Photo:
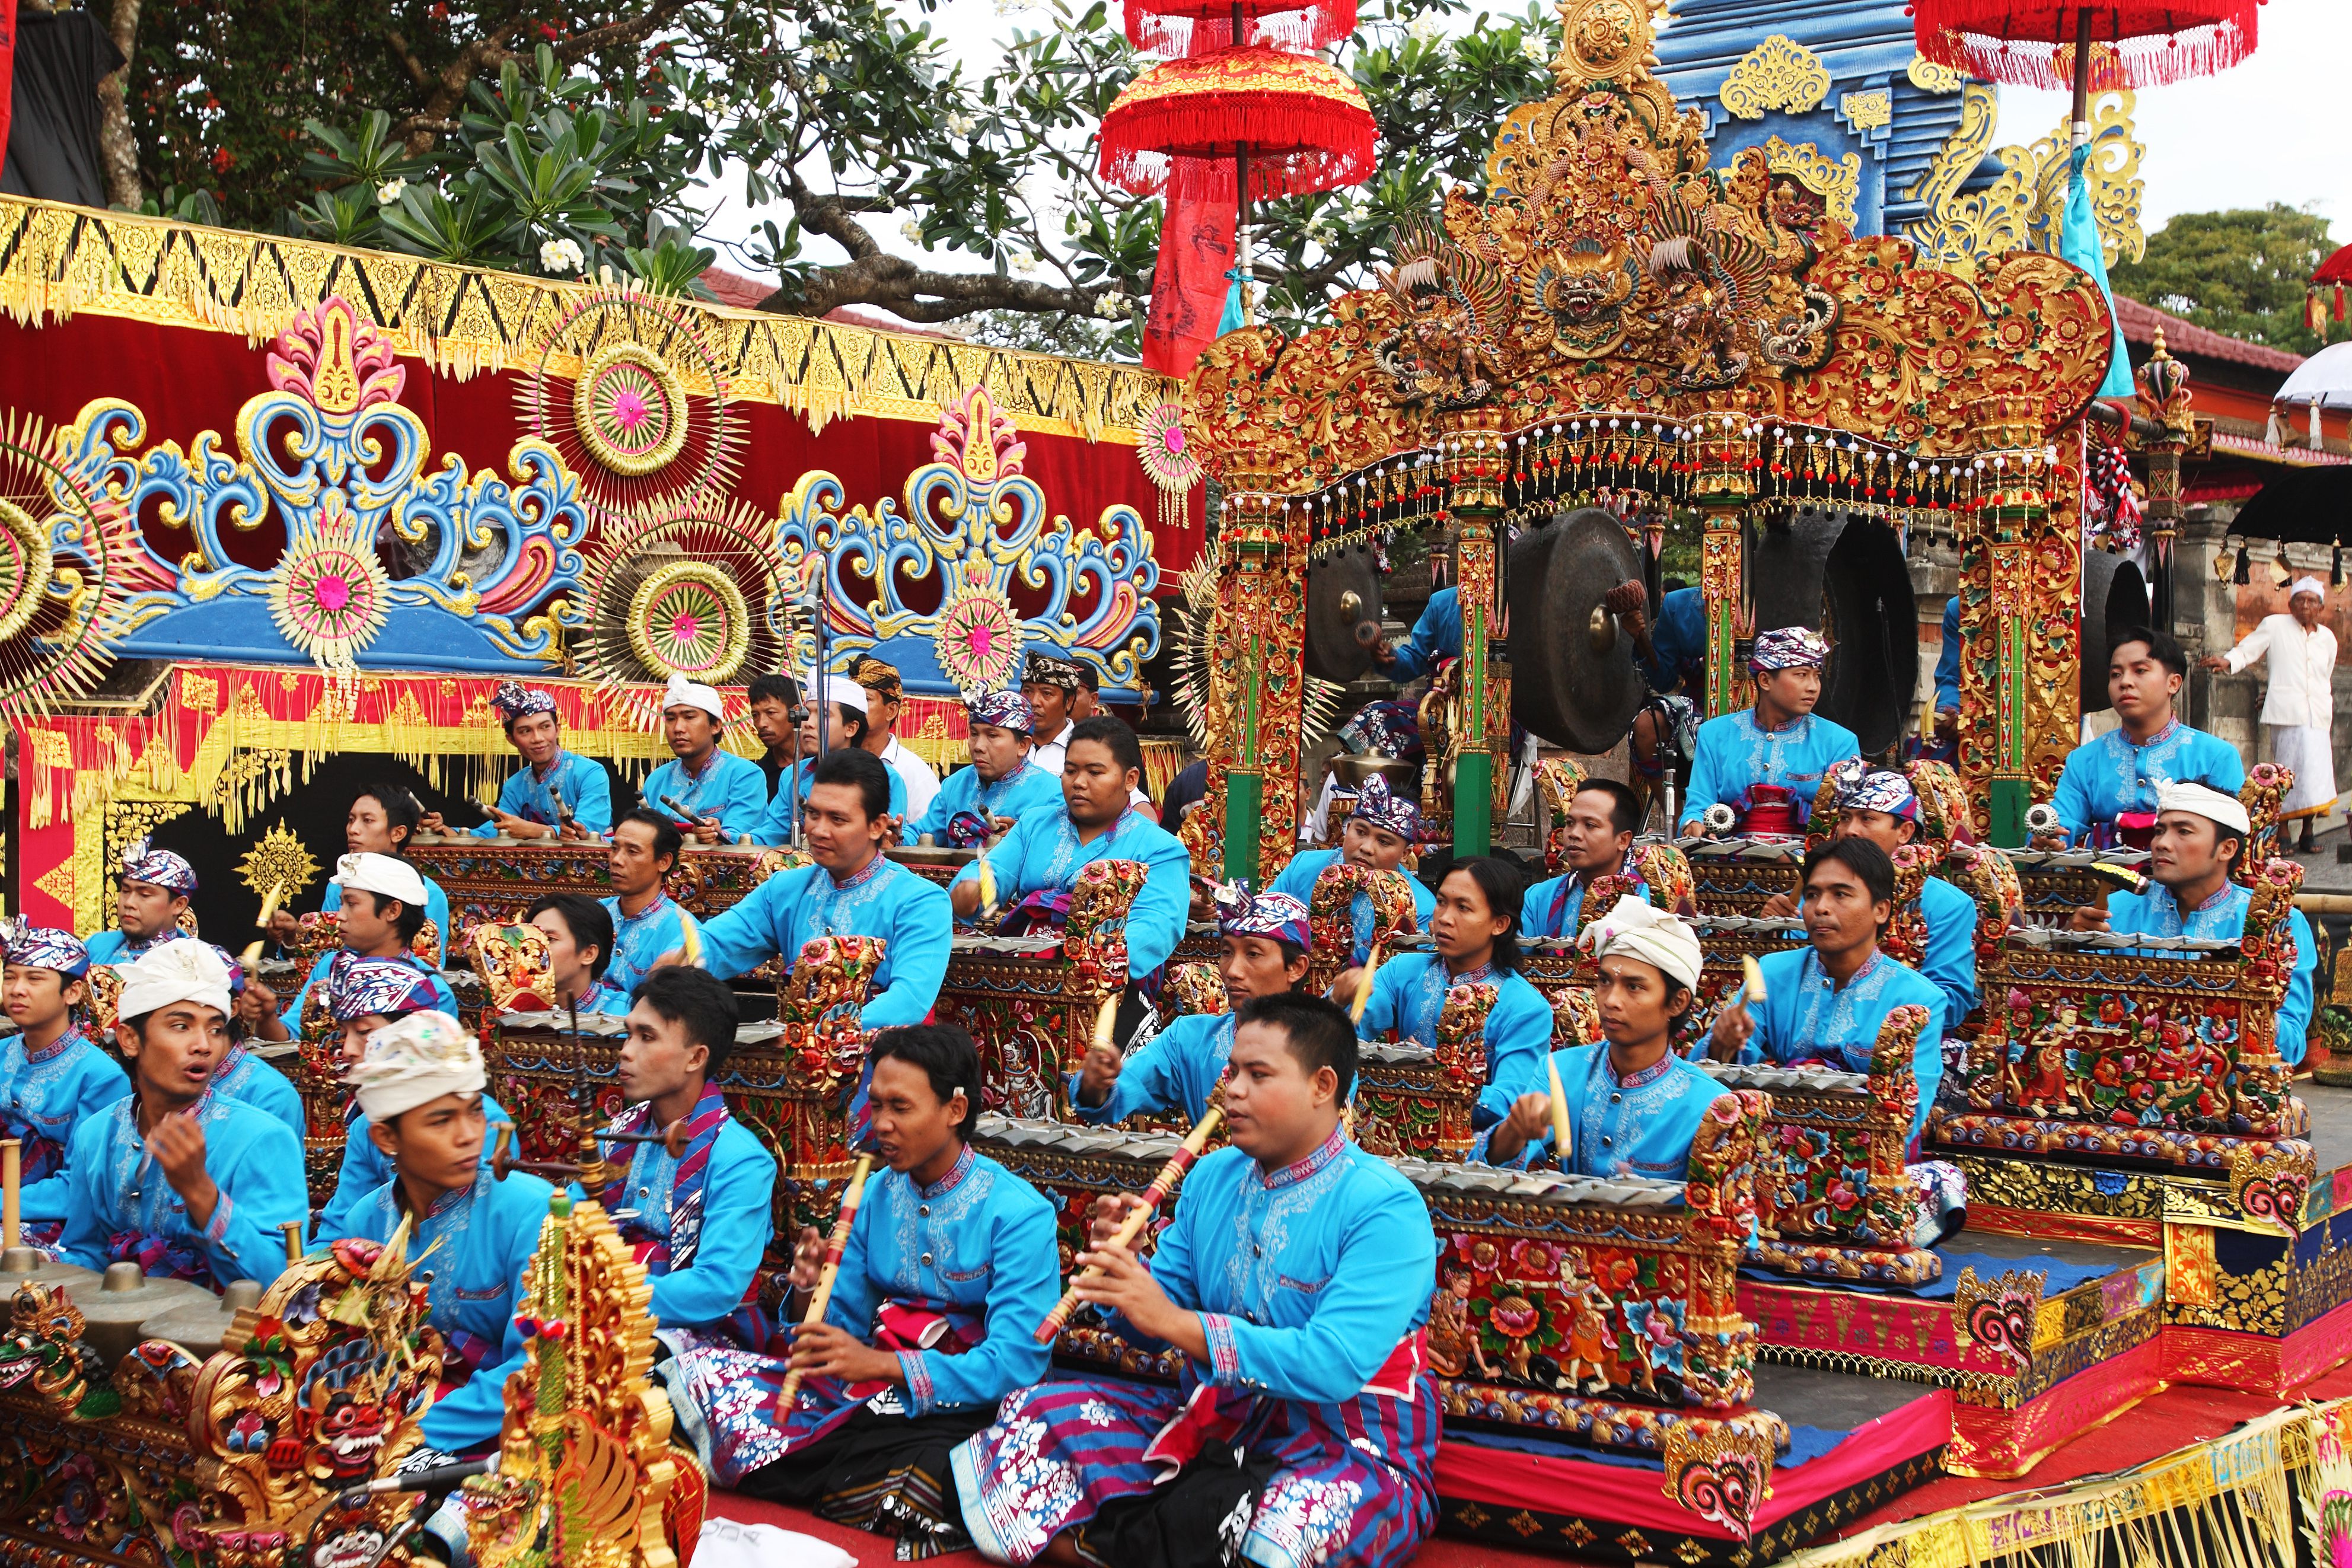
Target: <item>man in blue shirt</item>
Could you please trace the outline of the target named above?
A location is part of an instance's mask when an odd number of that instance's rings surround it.
[[[404,860],[407,847],[425,822],[422,805],[409,790],[394,783],[380,783],[362,787],[349,810],[346,822],[346,855],[368,855]],[[429,925],[432,932],[426,959],[436,970],[446,962],[446,946],[453,933],[449,904],[445,891],[434,879],[417,874],[423,898],[418,930]],[[298,917],[282,908],[272,919],[272,935],[282,946],[296,946],[300,935]],[[320,913],[335,913],[341,910],[343,887],[340,880],[330,880],[321,900]]]
[[[1566,823],[1559,829],[1568,870],[1561,876],[1536,884],[1528,890],[1522,901],[1522,932],[1524,936],[1576,939],[1583,926],[1585,892],[1596,878],[1615,874],[1634,875],[1632,850],[1642,807],[1629,786],[1609,779],[1587,779],[1580,784],[1570,802]],[[1650,896],[1644,884],[1633,894],[1646,903]],[[1595,920],[1607,911],[1594,910]]]
[[[812,682],[810,706],[798,731],[799,759],[779,775],[775,790],[753,837],[756,842],[775,846],[792,845],[813,784],[820,752],[818,726],[824,726],[823,750],[825,754],[843,750],[865,748],[870,731],[869,698],[865,689],[845,676],[828,674]],[[902,821],[908,815],[908,790],[903,774],[889,769],[887,814]]]
[[[475,837],[488,838],[502,833],[512,838],[579,837],[609,830],[613,817],[609,779],[602,764],[563,750],[557,703],[551,692],[501,680],[492,699],[507,736],[525,765],[506,781],[487,821],[470,831]],[[446,831],[441,814],[427,814],[421,825],[425,832]]]
[[[2167,633],[2137,627],[2114,635],[2107,688],[2120,726],[2075,749],[2066,759],[2053,801],[2062,829],[2036,837],[2035,847],[2149,846],[2161,792],[2172,784],[2197,783],[2233,797],[2245,784],[2244,763],[2235,746],[2183,724],[2176,718],[2176,704],[2189,666],[2178,642]]]
[[[120,965],[131,963],[166,942],[194,933],[193,922],[184,931],[179,926],[199,885],[191,863],[173,852],[152,849],[143,838],[126,850],[117,904],[118,929],[93,935],[87,947],[89,963]]]
[[[1822,669],[1831,649],[1823,637],[1804,626],[1789,626],[1765,632],[1757,637],[1748,664],[1757,687],[1754,709],[1720,715],[1700,726],[1688,793],[1682,810],[1681,831],[1685,837],[1702,836],[1708,808],[1720,803],[1733,808],[1739,830],[1750,833],[1799,834],[1807,819],[1812,796],[1830,763],[1860,754],[1854,733],[1813,711],[1822,693]]]
[[[2159,800],[2147,867],[2151,885],[2142,893],[2109,893],[2104,909],[2085,905],[2074,910],[2070,924],[2076,930],[2106,930],[2119,935],[2183,936],[2224,941],[2242,939],[2252,892],[2229,874],[2251,842],[2252,820],[2240,800],[2196,784],[2168,785]],[[2303,910],[2290,910],[2289,924],[2294,948],[2291,975],[2275,1014],[2275,1049],[2290,1067],[2304,1059],[2315,1002],[2317,944]],[[2186,956],[2177,952],[2147,950],[2168,956]]]
[[[1368,777],[1356,796],[1338,849],[1303,850],[1296,854],[1269,887],[1267,891],[1284,893],[1311,910],[1316,883],[1324,871],[1341,859],[1369,868],[1399,871],[1404,877],[1413,902],[1417,928],[1425,932],[1436,903],[1434,893],[1404,866],[1405,857],[1425,836],[1418,805],[1406,796],[1391,793],[1383,778],[1376,774]],[[1374,912],[1370,896],[1358,894],[1352,907],[1353,939],[1349,967],[1366,963],[1373,933]]]
[[[1935,742],[1924,752],[1935,760],[1952,761],[1957,752],[1957,729],[1960,704],[1961,644],[1959,630],[1960,600],[1956,595],[1948,599],[1941,617],[1941,638],[1934,679],[1933,710],[1935,729]]]
[[[1013,690],[967,693],[969,767],[951,773],[909,831],[941,847],[973,848],[1006,831],[1024,815],[1059,811],[1061,805],[1061,781],[1058,773],[1049,774],[1032,761],[1034,716],[1025,699]]]
[[[614,826],[608,853],[608,879],[615,892],[600,901],[614,929],[612,953],[592,998],[583,1003],[583,1010],[625,1015],[636,984],[662,964],[699,963],[702,955],[701,929],[696,919],[666,893],[666,879],[675,868],[683,847],[682,836],[666,814],[640,807],[624,816]]]
[[[703,844],[752,843],[768,805],[766,777],[757,763],[723,750],[724,704],[716,689],[673,675],[665,692],[662,721],[664,737],[675,756],[650,772],[639,791],[646,808],[671,814],[683,830]]]
[[[1405,642],[1392,647],[1384,644],[1374,656],[1386,675],[1400,685],[1429,674],[1443,661],[1460,657],[1463,649],[1463,625],[1458,587],[1445,587],[1433,594]]]
[[[314,988],[326,984],[336,963],[352,957],[383,959],[413,966],[436,994],[435,1005],[455,1016],[457,1005],[440,972],[417,962],[411,950],[425,921],[426,884],[405,860],[380,854],[355,853],[341,858],[331,889],[338,897],[340,949],[320,954],[292,1001],[280,1011],[277,995],[258,980],[247,981],[236,1000],[238,1016],[257,1038],[276,1043],[297,1038],[301,1029],[306,1001]],[[291,1103],[300,1127],[299,1099]]]
[[[0,1041],[0,1133],[21,1142],[21,1215],[26,1244],[49,1248],[58,1241],[67,1210],[66,1155],[76,1129],[129,1092],[130,1083],[111,1051],[88,1037],[79,1020],[88,1002],[86,951],[68,931],[18,925],[5,932],[5,965],[0,972],[0,1000],[16,1032]]]

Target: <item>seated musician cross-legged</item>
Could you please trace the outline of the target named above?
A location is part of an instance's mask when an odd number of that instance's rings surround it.
[[[1316,883],[1325,869],[1340,860],[1375,869],[1400,871],[1404,877],[1413,901],[1417,925],[1425,931],[1435,908],[1435,893],[1403,867],[1405,857],[1424,836],[1419,807],[1408,798],[1391,793],[1384,779],[1376,773],[1366,779],[1357,795],[1338,849],[1303,850],[1296,854],[1269,887],[1269,892],[1284,894],[1311,908]],[[1359,966],[1368,962],[1376,918],[1370,896],[1359,892],[1351,904],[1354,941],[1349,963]]]
[[[1756,680],[1754,709],[1724,714],[1700,725],[1679,831],[1686,837],[1702,834],[1708,808],[1719,804],[1732,807],[1744,833],[1801,833],[1819,783],[1830,763],[1860,754],[1855,734],[1814,711],[1822,689],[1822,671],[1831,648],[1820,635],[1801,626],[1765,631],[1756,637],[1748,667]]]
[[[639,984],[627,1016],[628,1032],[616,1062],[620,1089],[633,1107],[612,1125],[622,1134],[656,1135],[682,1121],[685,1144],[675,1159],[659,1141],[620,1146],[625,1169],[595,1195],[653,1278],[650,1310],[665,1334],[687,1331],[730,1338],[754,1348],[766,1342],[768,1325],[758,1306],[756,1272],[772,1234],[771,1204],[778,1165],[755,1131],[732,1118],[721,1091],[712,1086],[734,1049],[740,1016],[737,999],[722,980],[702,971],[671,965],[656,971]]]
[[[702,930],[703,965],[719,978],[733,978],[780,954],[793,962],[809,941],[828,935],[881,938],[885,950],[859,1022],[867,1030],[920,1023],[929,1016],[945,978],[952,943],[952,924],[946,890],[882,853],[893,823],[887,813],[890,770],[876,756],[859,749],[830,752],[815,769],[803,816],[807,847],[815,865],[776,872]],[[852,1142],[862,1139],[866,1085],[862,1078],[851,1101]]]
[[[1434,1048],[1447,991],[1454,985],[1492,984],[1497,994],[1485,1020],[1486,1084],[1473,1110],[1474,1124],[1481,1129],[1501,1120],[1539,1075],[1552,1027],[1553,1012],[1540,993],[1517,972],[1521,890],[1517,872],[1493,858],[1473,858],[1454,862],[1440,886],[1431,928],[1435,952],[1405,953],[1385,961],[1373,977],[1371,994],[1355,1029],[1362,1038],[1378,1039],[1391,1032],[1396,1039]],[[1360,981],[1352,971],[1335,984],[1335,996],[1349,997]]]
[[[87,942],[89,963],[121,966],[185,933],[178,926],[199,886],[193,866],[183,857],[168,850],[155,850],[142,838],[126,849],[117,900],[117,930],[97,932]]]
[[[2062,826],[2059,831],[2037,837],[2036,848],[2146,847],[2152,832],[2160,794],[2168,784],[2195,782],[2232,796],[2245,785],[2244,763],[2234,745],[2179,722],[2175,709],[2188,668],[2186,656],[2170,634],[2136,626],[2112,636],[2107,687],[2111,704],[2121,721],[2118,727],[2076,748],[2066,759],[2052,801]]]
[[[347,1078],[364,1058],[369,1038],[399,1019],[425,1011],[443,1010],[436,992],[413,964],[385,959],[355,959],[330,973],[328,1012],[338,1031],[341,1064]],[[351,1228],[354,1210],[394,1177],[392,1163],[375,1138],[363,1105],[354,1096],[345,1109],[346,1142],[337,1184],[314,1226],[314,1238],[322,1243],[356,1233]],[[490,1124],[511,1124],[511,1117],[485,1093],[481,1107]],[[483,1157],[488,1158],[489,1145],[486,1140]]]
[[[966,693],[969,766],[951,773],[908,830],[917,839],[927,836],[942,847],[975,848],[1027,816],[1057,814],[1062,806],[1061,777],[1035,765],[1031,731],[1035,721],[1028,702],[1016,691],[978,691]]]
[[[6,1136],[20,1140],[22,1236],[27,1244],[45,1248],[56,1245],[68,1212],[67,1154],[76,1129],[128,1093],[131,1086],[118,1062],[86,1034],[77,1016],[87,1001],[89,960],[83,945],[68,931],[18,925],[5,932],[5,966],[0,973],[0,1000],[16,1032],[0,1043],[0,1122]]]
[[[1631,788],[1613,780],[1588,779],[1578,785],[1559,833],[1560,847],[1569,868],[1564,874],[1529,888],[1523,900],[1523,935],[1573,940],[1579,933],[1586,891],[1597,877],[1637,874],[1632,847],[1640,819],[1641,804]],[[1648,902],[1650,889],[1638,884],[1633,896]]]
[[[273,1281],[286,1256],[282,1227],[308,1221],[300,1140],[279,1119],[214,1090],[214,1074],[234,1044],[228,967],[209,944],[183,938],[161,946],[124,970],[118,1005],[117,1045],[131,1066],[131,1091],[79,1124],[68,1147],[65,1226],[57,1251],[63,1261],[99,1270],[118,1260],[138,1261],[148,1273],[192,1280],[217,1290],[237,1279]]]
[[[1914,1153],[1941,1079],[1944,994],[1924,976],[1880,951],[1877,941],[1892,913],[1894,868],[1886,852],[1866,837],[1842,836],[1809,850],[1800,868],[1808,945],[1766,955],[1757,962],[1766,994],[1752,1007],[1736,991],[1714,1020],[1709,1047],[1716,1059],[1825,1067],[1843,1072],[1868,1072],[1883,1022],[1896,1006],[1918,1005],[1927,1014],[1912,1053],[1918,1100],[1907,1142]],[[1952,1229],[1965,1205],[1965,1183],[1958,1169],[1941,1161],[1909,1167],[1921,1208],[1913,1240],[1929,1246]]]
[[[499,1180],[482,1160],[488,1131],[482,1096],[487,1078],[479,1045],[447,1014],[429,1011],[410,1014],[373,1035],[349,1077],[373,1140],[394,1173],[353,1207],[349,1227],[354,1238],[384,1242],[405,1222],[407,1256],[415,1260],[431,1248],[430,1319],[449,1346],[444,1376],[463,1385],[436,1400],[421,1423],[425,1443],[445,1454],[461,1453],[496,1440],[503,1411],[503,1385],[529,1348],[515,1314],[523,1279],[549,1215],[553,1190],[546,1181],[519,1171]]]
[[[1273,890],[1252,898],[1244,885],[1212,888],[1220,913],[1221,958],[1219,968],[1230,1010],[1223,1015],[1184,1015],[1162,1028],[1129,1058],[1122,1058],[1117,1046],[1090,1049],[1069,1083],[1070,1105],[1076,1119],[1090,1123],[1113,1122],[1139,1113],[1181,1111],[1197,1125],[1227,1067],[1239,1010],[1254,996],[1293,993],[1306,982],[1311,937],[1308,910],[1295,898]]]
[[[1408,1562],[1433,1528],[1439,1407],[1423,1352],[1437,1248],[1425,1204],[1402,1174],[1349,1142],[1340,1121],[1355,1077],[1357,1046],[1344,1011],[1318,998],[1287,994],[1253,998],[1240,1014],[1223,1103],[1233,1143],[1202,1158],[1187,1179],[1148,1264],[1115,1236],[1139,1198],[1107,1196],[1097,1203],[1090,1250],[1077,1260],[1104,1271],[1075,1283],[1079,1299],[1108,1312],[1114,1333],[1183,1352],[1179,1388],[1104,1377],[1058,1381],[1012,1394],[990,1427],[954,1451],[953,1466],[965,1530],[992,1561],[1220,1565],[1235,1560],[1286,1568],[1327,1562],[1387,1568]]]
[[[1160,968],[1183,937],[1190,907],[1190,855],[1181,842],[1133,807],[1129,796],[1142,777],[1142,755],[1135,733],[1118,719],[1098,715],[1074,724],[1065,743],[1062,809],[1028,815],[983,856],[1006,910],[1003,929],[1008,933],[1062,924],[1079,871],[1096,861],[1121,859],[1142,863],[1147,879],[1130,906],[1126,929],[1130,979],[1140,983]],[[956,919],[969,921],[982,912],[977,861],[961,871],[950,887]]]
[[[1572,1146],[1563,1167],[1577,1174],[1685,1180],[1694,1139],[1711,1103],[1730,1096],[1713,1078],[1671,1048],[1671,1030],[1691,1005],[1704,961],[1698,938],[1685,921],[1628,898],[1586,930],[1580,942],[1594,952],[1599,978],[1592,991],[1604,1040],[1553,1052],[1551,1059],[1565,1096]],[[1475,1163],[1522,1167],[1548,1147],[1558,1163],[1550,1094],[1542,1085],[1517,1100],[1508,1117],[1481,1135],[1468,1157]]]
[[[2105,930],[2117,935],[2182,936],[2228,941],[2243,937],[2252,894],[2230,874],[2252,841],[2251,817],[2239,799],[2194,783],[2168,785],[2159,796],[2147,867],[2151,885],[2143,893],[2116,892],[2107,895],[2105,908],[2085,905],[2074,910],[2069,923],[2076,930]],[[2290,910],[2289,927],[2295,948],[2289,982],[2275,1012],[2275,1049],[2289,1066],[2300,1063],[2305,1053],[2315,990],[2316,944],[2305,913]]]
[[[988,1424],[1003,1395],[1033,1386],[1047,1373],[1050,1351],[1032,1335],[1056,1299],[1058,1261],[1053,1205],[1041,1194],[967,1143],[979,1114],[982,1064],[970,1037],[952,1027],[925,1026],[885,1030],[874,1039],[874,1134],[886,1170],[868,1182],[836,1267],[823,1321],[795,1327],[787,1363],[736,1351],[698,1347],[664,1366],[680,1424],[719,1483],[754,1497],[813,1507],[829,1518],[900,1537],[925,1554],[962,1546],[949,1482],[948,1450]],[[813,1227],[800,1235],[787,1304],[796,1322],[805,1312],[826,1261],[825,1239]],[[802,1376],[789,1410],[777,1409],[790,1373]]]
[[[1920,911],[1927,931],[1920,972],[1942,992],[1947,1002],[1942,1025],[1948,1032],[1965,1019],[1977,1005],[1975,942],[1979,909],[1970,896],[1942,878],[1928,877],[1921,887]],[[1833,765],[1830,773],[1838,792],[1837,836],[1866,838],[1892,857],[1897,848],[1913,841],[1918,830],[1919,800],[1911,782],[1901,773],[1870,768],[1857,758]],[[1797,913],[1796,900],[1778,892],[1763,905],[1763,915],[1784,918]]]

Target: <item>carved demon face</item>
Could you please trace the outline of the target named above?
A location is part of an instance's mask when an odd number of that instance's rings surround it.
[[[331,1535],[311,1552],[310,1568],[364,1568],[383,1548],[384,1538],[382,1531],[371,1526],[362,1526]]]
[[[372,1474],[385,1440],[383,1414],[372,1407],[362,1406],[347,1393],[338,1392],[331,1396],[312,1432],[314,1455],[339,1482],[362,1479]]]

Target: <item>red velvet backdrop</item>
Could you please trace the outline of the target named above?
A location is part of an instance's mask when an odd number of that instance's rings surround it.
[[[233,333],[84,314],[35,330],[0,317],[0,402],[63,426],[91,400],[109,396],[130,402],[146,416],[148,441],[176,440],[184,447],[204,429],[220,431],[225,450],[231,450],[236,411],[247,398],[268,389],[265,350]],[[774,404],[742,403],[746,431],[733,495],[766,514],[807,470],[826,469],[841,479],[852,507],[898,496],[909,472],[933,459],[929,440],[937,419],[835,418],[814,437],[804,417]],[[1150,529],[1164,595],[1200,554],[1203,537],[1201,491],[1191,498],[1182,529],[1170,530],[1158,523],[1158,492],[1140,468],[1131,445],[1024,430],[1026,472],[1042,487],[1051,512],[1090,525],[1108,505],[1134,507]],[[423,419],[434,443],[432,468],[453,450],[473,468],[505,473],[507,453],[518,437],[512,373],[478,373],[467,380],[433,373],[424,361],[403,355],[409,377],[400,401]]]

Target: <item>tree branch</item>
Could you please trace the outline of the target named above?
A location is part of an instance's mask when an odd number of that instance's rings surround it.
[[[657,0],[652,10],[640,17],[611,23],[563,39],[552,46],[557,61],[567,65],[576,63],[593,53],[607,47],[636,43],[684,11],[690,0]]]
[[[770,312],[820,317],[844,305],[877,305],[910,322],[932,323],[954,321],[989,310],[1006,309],[1027,312],[1090,314],[1095,297],[1084,290],[990,273],[948,273],[919,268],[912,263],[876,248],[871,255],[846,265],[819,269],[806,277],[804,288],[779,289],[758,307]]]
[[[127,109],[127,82],[135,48],[142,0],[114,0],[108,17],[108,34],[127,64],[100,81],[97,93],[100,107],[100,142],[109,203],[115,207],[135,210],[143,204],[144,195],[139,169],[139,152]]]
[[[421,88],[429,86],[433,76],[413,51],[402,32],[394,28],[387,28],[383,30],[384,41],[394,56],[396,63],[408,77],[412,84]]]

